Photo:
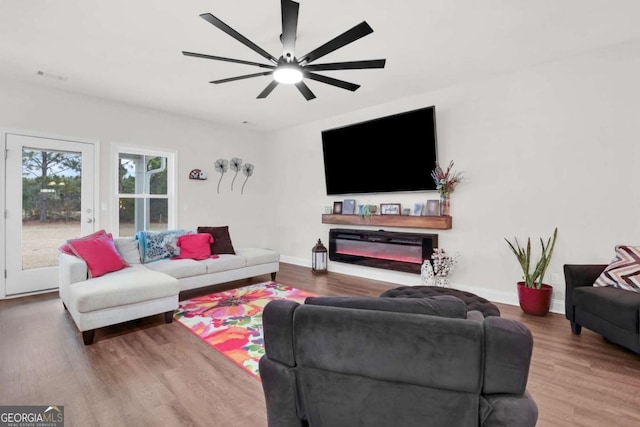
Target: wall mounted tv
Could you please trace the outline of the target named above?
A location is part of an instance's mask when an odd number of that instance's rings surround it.
[[[435,184],[430,173],[435,167],[437,160],[437,148],[435,106],[431,106],[341,127],[322,131],[322,141],[326,187],[327,195],[421,191],[435,190]]]

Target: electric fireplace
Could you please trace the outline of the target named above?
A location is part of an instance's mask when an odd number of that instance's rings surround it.
[[[438,248],[438,234],[432,234],[393,232],[379,230],[331,229],[329,233],[329,259],[334,261],[372,267],[414,273],[420,273],[420,269],[424,259],[430,259],[434,248]]]

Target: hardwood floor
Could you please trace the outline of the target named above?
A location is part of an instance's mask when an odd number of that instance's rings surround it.
[[[97,330],[94,345],[84,346],[81,335],[56,293],[0,301],[0,405],[64,405],[66,426],[244,426],[266,426],[266,415],[261,383],[175,322],[165,325],[162,315]],[[640,357],[605,341],[593,332],[584,329],[581,336],[573,336],[564,315],[552,313],[542,318],[524,315],[518,307],[497,303],[504,317],[520,320],[530,328],[534,337],[534,349],[528,386],[539,407],[539,426],[640,426]],[[307,268],[282,263],[277,278],[281,283],[325,295],[376,295],[399,285],[332,273],[315,277]],[[269,280],[268,275],[182,294],[180,299]]]

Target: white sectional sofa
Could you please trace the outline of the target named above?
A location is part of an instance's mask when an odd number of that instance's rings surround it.
[[[166,322],[171,323],[174,310],[178,308],[179,294],[182,291],[268,274],[274,281],[279,268],[280,254],[270,249],[258,248],[241,248],[235,249],[236,254],[220,254],[218,258],[198,261],[191,259],[163,259],[142,265],[136,237],[119,237],[113,239],[117,250],[130,266],[118,271],[94,278],[88,278],[88,266],[81,258],[63,253],[59,255],[59,293],[64,305],[71,315],[82,334],[84,343],[88,345],[94,341],[95,329],[148,316],[164,313]]]

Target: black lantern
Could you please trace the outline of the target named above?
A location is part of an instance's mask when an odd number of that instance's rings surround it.
[[[323,245],[319,238],[317,243],[312,249],[312,273],[317,274],[327,273],[327,255],[328,251]]]

